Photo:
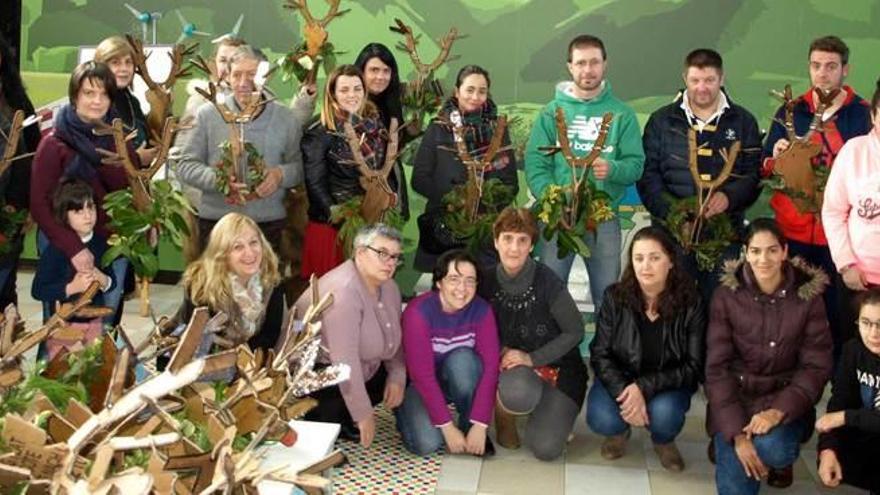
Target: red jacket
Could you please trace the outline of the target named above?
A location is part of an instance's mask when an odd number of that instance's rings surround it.
[[[825,163],[829,167],[833,166],[836,157],[844,143],[853,137],[866,134],[871,128],[868,103],[854,92],[851,87],[845,85],[843,89],[847,94],[847,98],[831,119],[824,123],[824,133],[815,133],[810,140],[822,145],[822,152],[813,161]],[[771,196],[770,205],[775,212],[776,219],[785,236],[789,239],[804,243],[823,246],[828,244],[821,219],[821,214],[801,213],[790,198],[781,192],[777,191]],[[765,142],[762,175],[767,178],[772,173],[775,163],[772,153],[773,146],[781,138],[786,138],[785,130],[782,124],[784,109],[780,108],[776,114]],[[794,122],[796,134],[801,135],[806,134],[815,112],[814,92],[810,90],[798,98],[794,111]]]
[[[51,244],[61,250],[69,259],[86,247],[77,234],[65,224],[58,222],[52,212],[53,197],[66,167],[75,151],[58,138],[53,133],[44,138],[40,143],[34,157],[30,188],[31,205],[31,214],[41,230],[46,234]],[[109,220],[102,206],[104,196],[108,193],[128,187],[128,180],[125,170],[120,166],[102,165],[96,177],[88,182],[93,191],[97,215],[95,231],[106,238],[110,238],[107,226]],[[136,154],[129,148],[129,153],[136,165],[139,164]],[[101,261],[96,259],[96,265]]]
[[[784,423],[797,420],[812,408],[821,396],[832,369],[832,342],[821,294],[828,282],[827,274],[796,257],[784,265],[784,281],[773,295],[764,294],[758,287],[748,265],[741,260],[728,262],[712,301],[708,331],[705,390],[709,401],[709,429],[712,434],[720,432],[728,442],[743,430],[755,413],[771,408],[785,412]]]

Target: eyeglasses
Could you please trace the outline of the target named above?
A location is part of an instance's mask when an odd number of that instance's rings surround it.
[[[860,318],[856,321],[861,329],[870,330],[880,331],[880,320],[873,321],[867,318]]]
[[[372,246],[364,246],[368,249],[374,252],[377,256],[380,262],[387,263],[393,259],[395,266],[399,266],[404,263],[403,258],[404,260],[403,253],[392,254],[382,249],[378,249]]]
[[[472,277],[463,277],[455,275],[449,275],[445,277],[444,276],[444,280],[451,285],[457,287],[462,286],[469,289],[472,289],[476,287],[478,282],[476,278]]]

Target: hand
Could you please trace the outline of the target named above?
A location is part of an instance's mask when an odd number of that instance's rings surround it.
[[[393,409],[398,407],[402,402],[404,394],[404,389],[402,385],[388,381],[384,387],[383,402],[388,409]]]
[[[607,178],[609,174],[610,170],[610,165],[608,161],[601,157],[597,157],[592,165],[593,175],[597,180],[603,180]]]
[[[747,425],[742,430],[747,436],[749,438],[756,435],[763,435],[767,433],[781,422],[785,416],[783,412],[776,409],[771,408],[755,414]]]
[[[867,290],[867,281],[865,275],[855,265],[851,265],[843,269],[841,273],[844,284],[851,290],[856,291],[863,291]]]
[[[815,424],[815,429],[821,433],[827,433],[827,432],[845,425],[845,415],[844,411],[839,411],[837,412],[827,413],[818,419]]]
[[[777,158],[782,152],[789,148],[791,143],[785,138],[780,138],[774,145],[772,154],[773,158]]]
[[[465,453],[467,447],[467,443],[465,437],[459,429],[451,422],[441,427],[441,431],[448,451],[453,454]]]
[[[159,241],[159,232],[158,227],[154,226],[148,230],[147,235],[148,244],[154,248],[158,245]]]
[[[734,442],[734,446],[736,454],[743,467],[747,476],[759,481],[767,476],[769,470],[760,459],[757,454],[755,447],[750,438],[743,434],[735,436]]]
[[[149,165],[157,155],[159,150],[157,147],[147,148],[145,142],[142,146],[135,150],[139,158],[142,165]]]
[[[469,430],[466,439],[466,452],[476,456],[482,456],[485,451],[487,426],[473,423]]]
[[[360,433],[360,442],[362,447],[367,448],[369,447],[374,439],[376,426],[374,415],[371,413],[369,417],[356,423]]]
[[[508,349],[502,356],[500,365],[500,369],[503,371],[520,365],[529,367],[533,367],[533,362],[528,354],[518,349]]]
[[[92,282],[96,280],[95,277],[94,270],[89,272],[76,272],[72,281],[66,285],[65,290],[67,296],[71,296],[75,294],[79,294],[83,292],[90,286]]]
[[[725,193],[720,191],[717,191],[710,196],[707,202],[704,212],[704,217],[708,219],[727,210],[729,206],[729,199]]]
[[[71,259],[71,263],[78,272],[91,272],[94,268],[94,255],[86,248],[84,248]]]
[[[838,487],[842,480],[842,469],[834,451],[830,449],[824,449],[819,454],[819,461],[818,474],[823,484],[830,487]]]
[[[640,427],[650,424],[646,409],[646,405],[643,394],[636,383],[630,383],[615,400],[620,404],[621,417],[629,424],[633,426]]]
[[[111,278],[103,272],[96,267],[92,273],[93,280],[98,281],[100,284],[102,290],[106,290],[110,286],[111,282]]]
[[[262,198],[268,197],[278,189],[283,179],[283,171],[278,167],[267,168],[264,180],[257,186],[255,191],[258,196]]]

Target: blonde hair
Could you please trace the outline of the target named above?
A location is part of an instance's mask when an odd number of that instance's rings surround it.
[[[103,40],[97,47],[94,56],[96,62],[108,63],[113,59],[126,56],[134,56],[133,49],[126,39],[120,36],[112,36]]]
[[[340,76],[358,77],[362,84],[364,92],[364,96],[360,107],[357,112],[357,116],[364,117],[374,118],[378,117],[378,111],[375,105],[369,101],[366,86],[363,75],[360,69],[353,65],[346,64],[339,66],[333,70],[327,79],[324,90],[320,119],[321,124],[327,129],[331,131],[337,131],[336,124],[336,119],[339,114],[343,112],[335,97],[336,82]]]
[[[227,258],[236,239],[245,233],[246,229],[250,228],[257,233],[262,249],[262,257],[259,276],[264,290],[269,292],[279,284],[281,277],[279,272],[277,256],[254,220],[242,214],[233,212],[227,214],[220,219],[211,231],[208,243],[199,259],[189,265],[183,276],[183,285],[191,300],[195,306],[206,305],[216,311],[220,310],[229,313],[234,303],[230,281]]]

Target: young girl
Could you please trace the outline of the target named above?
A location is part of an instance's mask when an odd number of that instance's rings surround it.
[[[111,270],[103,271],[97,267],[101,265],[101,259],[107,248],[106,239],[94,230],[97,218],[95,203],[92,190],[85,182],[78,180],[69,180],[61,183],[53,200],[53,213],[58,221],[64,224],[78,236],[94,258],[96,266],[89,271],[78,271],[60,248],[50,242],[47,248],[41,253],[32,287],[32,296],[36,299],[48,304],[54,311],[59,303],[75,299],[94,282],[99,282],[101,290],[92,301],[92,305],[99,306],[103,305],[103,293],[110,289],[114,284]],[[79,343],[88,344],[101,335],[102,318],[96,318],[89,320],[69,320],[70,326],[82,330],[82,337],[77,339],[51,338],[46,341],[49,361],[63,349],[68,349]]]
[[[860,338],[853,338],[844,345],[837,374],[833,382],[832,396],[829,401],[826,414],[816,422],[816,428],[820,433],[818,448],[819,465],[818,472],[823,483],[831,488],[843,483],[871,490],[873,494],[880,492],[880,473],[877,469],[877,460],[880,455],[880,289],[874,288],[861,294],[859,314],[857,322]]]

